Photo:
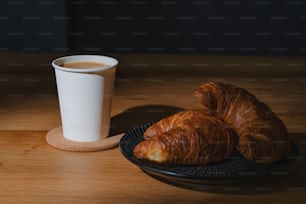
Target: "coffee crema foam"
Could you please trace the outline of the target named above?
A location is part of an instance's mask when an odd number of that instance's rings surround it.
[[[65,63],[60,66],[62,66],[68,68],[91,68],[102,67],[106,66],[106,64],[98,62],[95,62],[86,61],[82,62],[75,62]]]

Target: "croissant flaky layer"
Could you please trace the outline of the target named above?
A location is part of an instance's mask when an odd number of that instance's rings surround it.
[[[203,164],[220,161],[228,157],[235,147],[235,135],[231,128],[230,128],[220,119],[212,115],[207,114],[205,111],[183,111],[161,120],[154,125],[148,128],[144,134],[145,140],[139,143],[134,149],[134,156],[141,159],[146,159],[157,162],[162,163],[200,164]]]
[[[272,162],[278,160],[286,155],[290,149],[291,145],[288,139],[288,132],[284,124],[270,108],[265,104],[261,102],[252,94],[246,90],[229,84],[211,82],[204,84],[194,92],[195,97],[198,98],[203,106],[204,110],[217,114],[236,132],[239,138],[239,143],[237,147],[238,151],[247,159],[256,162],[263,163]]]
[[[246,90],[229,84],[211,82],[204,84],[195,90],[194,94],[199,100],[203,106],[203,110],[193,111],[183,111],[161,120],[152,126],[148,128],[144,134],[144,141],[140,142],[134,149],[134,153],[135,157],[162,163],[203,164],[220,161],[228,157],[234,149],[238,149],[242,156],[249,160],[259,163],[268,163],[278,160],[287,154],[291,146],[288,137],[288,132],[284,124],[270,108],[265,104],[261,102],[252,94]],[[238,137],[238,144],[235,143]]]

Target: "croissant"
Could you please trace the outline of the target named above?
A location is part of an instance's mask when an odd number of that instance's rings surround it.
[[[237,149],[246,159],[260,163],[272,162],[278,160],[287,154],[291,146],[288,137],[288,132],[285,125],[267,105],[259,101],[255,96],[244,89],[228,84],[210,82],[202,85],[194,92],[195,97],[199,99],[205,110],[218,115],[235,131],[239,138]]]
[[[144,138],[145,140],[137,144],[134,148],[134,157],[141,159],[145,159],[159,163],[192,164],[205,164],[222,160],[228,157],[232,152],[235,147],[235,134],[232,129],[227,126],[222,120],[215,116],[208,114],[204,111],[182,111],[161,120],[147,129],[144,134]]]

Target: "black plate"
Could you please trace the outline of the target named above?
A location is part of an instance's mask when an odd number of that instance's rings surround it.
[[[275,175],[280,172],[289,167],[297,157],[299,152],[296,144],[292,142],[292,147],[290,152],[287,156],[276,162],[263,165],[256,164],[248,160],[244,159],[241,155],[235,154],[229,158],[221,162],[207,165],[166,165],[135,158],[133,154],[133,149],[140,141],[144,140],[143,135],[144,131],[153,123],[143,125],[132,129],[125,134],[120,141],[119,146],[120,150],[125,157],[140,168],[146,173],[151,176],[162,181],[172,184],[183,186],[185,185],[200,186],[212,184],[223,184],[236,182],[241,182],[246,179],[248,180],[253,179],[267,175]]]

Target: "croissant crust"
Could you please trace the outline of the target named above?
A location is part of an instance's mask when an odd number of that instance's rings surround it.
[[[134,153],[135,157],[162,163],[203,164],[221,161],[229,156],[236,148],[240,154],[247,159],[259,163],[266,163],[278,160],[287,154],[291,146],[288,137],[288,132],[286,127],[280,118],[265,104],[260,101],[252,94],[244,89],[228,84],[210,82],[202,85],[194,91],[194,96],[199,100],[203,107],[203,110],[183,111],[175,114],[161,120],[147,129],[144,134],[144,141],[140,142],[134,149]]]
[[[252,94],[246,90],[229,84],[211,82],[204,84],[194,92],[195,97],[199,99],[205,110],[212,112],[220,116],[237,134],[239,138],[239,142],[237,146],[238,151],[247,159],[256,162],[262,163],[272,162],[278,160],[286,155],[290,149],[291,146],[288,137],[288,132],[286,127],[280,118],[265,104],[260,101]]]
[[[137,158],[146,159],[157,162],[164,163],[202,164],[220,161],[229,156],[235,146],[235,135],[231,128],[230,128],[220,119],[214,116],[208,114],[204,111],[183,111],[161,120],[146,130],[144,134],[145,141],[139,143],[134,149],[134,154]]]

